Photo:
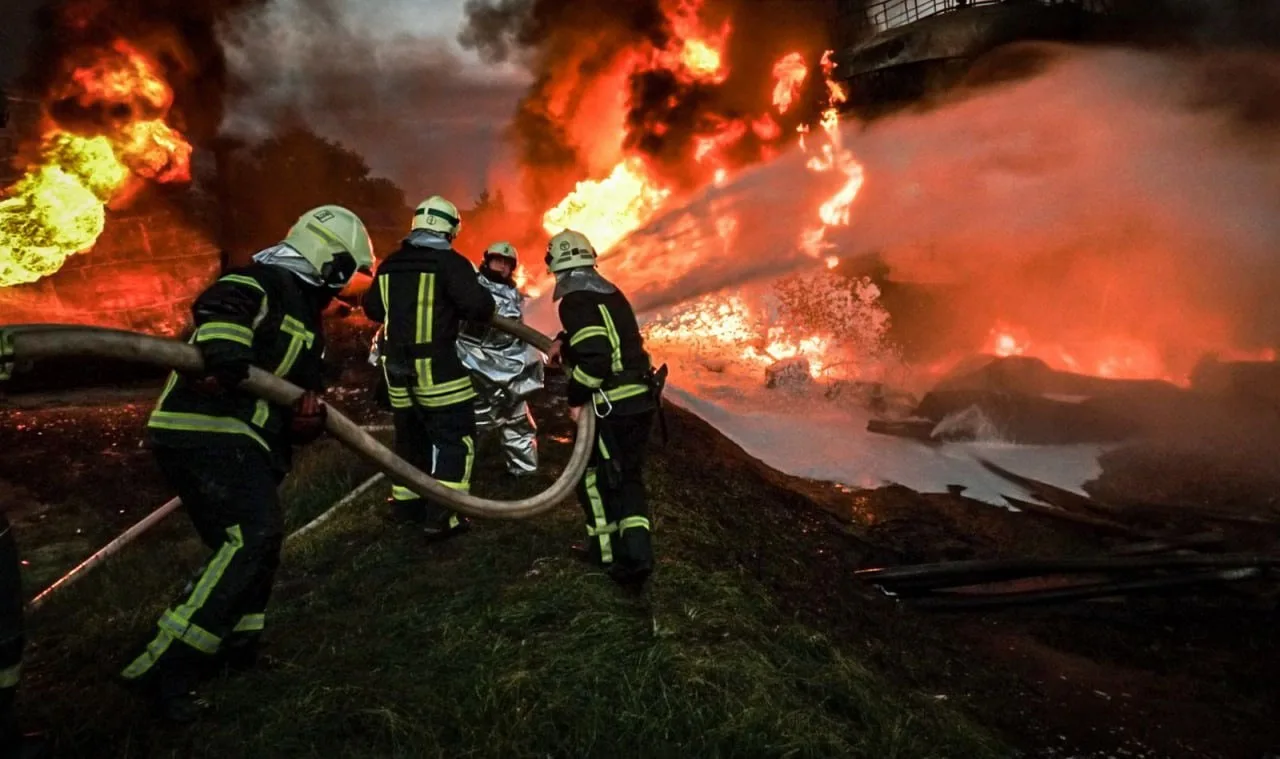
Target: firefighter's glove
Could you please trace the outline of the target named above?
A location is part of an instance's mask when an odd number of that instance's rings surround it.
[[[557,336],[548,349],[546,353],[549,365],[553,367],[561,366],[563,361],[563,350],[564,342],[561,336]]]
[[[327,415],[327,408],[318,394],[312,391],[305,391],[293,405],[293,413],[290,431],[291,442],[298,444],[304,444],[312,442],[324,432]]]

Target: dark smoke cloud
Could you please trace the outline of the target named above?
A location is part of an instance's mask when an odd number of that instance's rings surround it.
[[[719,123],[765,113],[769,108],[772,63],[788,51],[802,50],[815,60],[826,41],[829,0],[709,0],[704,5],[704,27],[714,31],[726,19],[734,26],[725,60],[731,75],[722,83],[692,83],[665,71],[639,71],[633,76],[613,76],[635,56],[666,48],[673,35],[664,10],[676,5],[655,0],[638,0],[623,4],[608,0],[469,0],[465,7],[468,21],[458,41],[490,61],[518,60],[527,65],[536,82],[521,102],[511,130],[519,156],[527,171],[526,191],[534,204],[556,201],[586,174],[598,174],[618,159],[597,143],[605,140],[616,150],[616,134],[606,134],[613,124],[599,124],[602,113],[592,111],[606,96],[622,92],[627,104],[621,128],[626,131],[626,149],[644,154],[669,183],[688,186],[697,180],[688,174],[697,137],[714,133]],[[759,158],[759,144],[749,135],[739,147],[742,164]],[[590,135],[573,131],[594,119],[596,126]]]
[[[226,135],[252,141],[301,125],[359,152],[375,173],[388,177],[403,187],[412,202],[434,193],[446,194],[464,208],[481,190],[498,149],[503,130],[526,83],[497,75],[483,76],[459,58],[445,40],[398,28],[394,12],[411,9],[407,3],[383,5],[381,18],[355,0],[276,0],[235,16],[220,28],[231,71],[236,80],[223,129]]]
[[[222,96],[228,84],[225,60],[215,32],[216,25],[232,13],[261,4],[262,0],[51,0],[36,12],[37,36],[21,84],[22,89],[41,95],[53,94],[60,86],[68,66],[123,38],[156,57],[176,95],[172,122],[195,142],[200,143],[215,134],[222,117]]]
[[[1140,36],[1159,38],[1172,36],[1190,44],[1237,47],[1244,46],[1273,48],[1280,47],[1280,4],[1271,0],[1127,0],[1120,8],[1136,20]]]

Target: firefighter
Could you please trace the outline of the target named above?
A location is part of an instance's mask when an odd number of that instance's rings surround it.
[[[7,516],[0,507],[0,759],[33,759],[47,754],[47,741],[39,734],[23,734],[18,728],[15,704],[20,677],[21,660],[25,641],[23,611],[24,606],[19,555]]]
[[[276,489],[291,466],[292,444],[306,444],[323,433],[326,410],[321,400],[324,345],[321,312],[359,271],[373,265],[370,240],[362,220],[345,208],[327,204],[304,213],[280,243],[256,253],[251,264],[225,274],[198,296],[193,305],[195,332],[191,339],[204,358],[204,377],[171,374],[147,425],[158,467],[178,494],[203,542],[215,552],[177,601],[160,616],[156,635],[120,674],[126,681],[140,686],[154,698],[161,716],[176,722],[191,722],[205,704],[193,692],[194,683],[217,663],[237,670],[254,664],[283,541],[283,517]],[[306,389],[292,408],[268,402],[237,388],[253,364]]]
[[[459,359],[456,345],[461,321],[489,322],[495,310],[494,298],[478,281],[475,267],[451,247],[461,225],[455,204],[434,195],[416,207],[409,236],[378,267],[375,279],[362,301],[366,317],[383,325],[378,353],[394,418],[396,453],[449,488],[469,492],[475,451],[475,393],[470,376]],[[392,489],[392,519],[424,528],[430,540],[447,539],[468,530],[469,522],[444,505],[427,501],[409,489],[395,485]]]
[[[550,239],[545,261],[557,280],[552,299],[560,301],[559,314],[563,329],[549,350],[549,360],[570,366],[566,399],[575,422],[584,407],[597,415],[597,435],[591,459],[577,490],[586,518],[588,556],[593,561],[607,567],[612,577],[622,585],[641,587],[653,569],[651,529],[643,471],[650,433],[660,398],[660,376],[653,371],[634,312],[624,294],[596,270],[597,253],[585,235],[568,229]]]
[[[527,344],[484,323],[466,322],[459,337],[457,348],[460,360],[470,372],[479,397],[475,411],[478,429],[498,431],[509,475],[520,477],[535,473],[537,466],[536,424],[525,399],[543,386],[543,363],[537,351]],[[521,319],[524,297],[515,284],[514,274],[518,265],[518,252],[509,242],[496,242],[486,249],[477,281],[495,298],[498,314],[517,321]]]

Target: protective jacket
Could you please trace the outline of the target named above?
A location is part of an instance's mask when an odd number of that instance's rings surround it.
[[[194,302],[195,330],[191,340],[201,350],[207,371],[216,372],[226,366],[253,364],[307,390],[324,391],[323,358],[325,345],[321,319],[320,291],[307,286],[292,271],[273,265],[255,263],[226,274],[204,291]],[[249,439],[266,450],[278,471],[289,471],[292,448],[289,437],[293,409],[258,398],[250,392],[234,389],[216,395],[203,392],[193,385],[192,379],[174,372],[169,378],[147,425],[151,441],[157,445],[182,448],[243,444]]]
[[[470,377],[454,349],[461,320],[489,321],[495,309],[494,298],[477,281],[475,267],[452,248],[448,240],[423,230],[416,230],[377,268],[375,281],[363,298],[364,313],[372,320],[384,324],[380,356],[393,408],[422,407],[433,410],[471,401],[476,397]]]
[[[543,364],[536,350],[522,341],[485,323],[471,321],[464,323],[457,345],[459,359],[467,369],[486,378],[489,382],[502,387],[509,396],[515,399],[525,398],[543,387]],[[478,281],[493,297],[498,315],[517,321],[522,320],[524,297],[512,282],[500,280],[481,271]]]
[[[475,412],[478,429],[498,430],[509,473],[518,475],[533,473],[537,467],[536,426],[526,400],[530,395],[543,387],[543,364],[539,354],[533,347],[485,323],[467,322],[463,326],[457,345],[458,358],[471,373],[478,396]],[[510,279],[505,279],[487,269],[482,269],[477,280],[494,297],[499,315],[518,321],[522,319],[524,297]]]
[[[651,365],[634,311],[624,295],[614,287],[613,292],[602,292],[592,289],[580,289],[564,294],[559,306],[559,315],[564,330],[561,335],[565,360],[572,368],[568,383],[567,402],[572,407],[582,406],[594,397],[596,409],[602,414],[632,414],[655,410],[656,404],[650,385]]]

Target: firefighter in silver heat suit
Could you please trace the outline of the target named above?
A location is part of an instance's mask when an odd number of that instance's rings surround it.
[[[479,431],[494,430],[498,432],[506,461],[507,471],[515,477],[535,473],[538,462],[535,422],[528,406],[527,397],[543,387],[543,364],[540,354],[531,346],[486,324],[464,323],[456,344],[460,360],[472,376],[473,385],[479,396],[476,402],[476,423]],[[516,287],[514,276],[518,263],[517,251],[509,242],[497,242],[487,247],[478,275],[480,284],[491,293],[497,306],[495,314],[515,320],[522,320],[524,295]]]

